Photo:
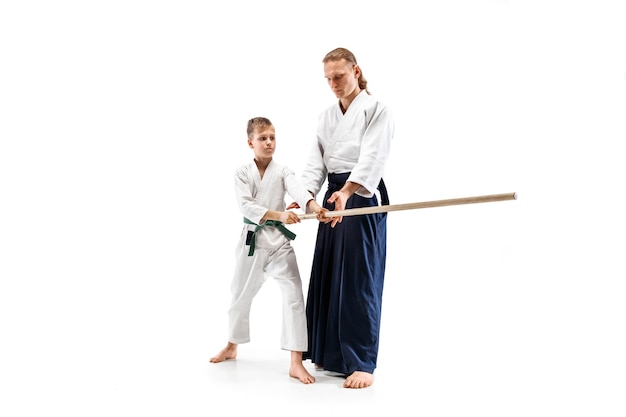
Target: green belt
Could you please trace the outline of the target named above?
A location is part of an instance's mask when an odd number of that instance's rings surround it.
[[[273,220],[269,220],[265,221],[261,226],[257,224],[244,217],[244,223],[249,224],[256,225],[255,229],[250,240],[250,247],[249,251],[248,256],[252,256],[254,252],[255,248],[255,241],[256,233],[262,228],[266,226],[273,226],[277,228],[281,232],[289,239],[291,240],[295,239],[296,235],[285,227],[282,222]]]

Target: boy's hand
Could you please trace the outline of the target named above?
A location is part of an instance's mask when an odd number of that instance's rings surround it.
[[[301,222],[301,220],[297,214],[295,212],[291,211],[284,211],[286,212],[281,212],[280,217],[280,221],[285,224],[290,224],[297,223]]]
[[[316,215],[317,220],[323,223],[327,223],[333,220],[332,219],[332,218],[324,216],[324,213],[330,211],[327,209],[322,207],[314,200],[310,200],[307,206],[308,210],[317,214]]]

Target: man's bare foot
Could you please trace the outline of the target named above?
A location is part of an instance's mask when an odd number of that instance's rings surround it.
[[[232,343],[228,342],[227,346],[223,349],[215,356],[209,359],[211,363],[218,363],[224,361],[224,360],[235,359],[237,355],[237,344]]]
[[[307,371],[302,362],[302,352],[292,351],[291,354],[291,362],[289,372],[290,377],[297,378],[301,382],[305,384],[310,384],[315,382],[315,378]]]
[[[361,371],[356,371],[349,375],[343,385],[345,389],[346,388],[364,388],[368,387],[372,385],[374,380],[373,374]]]

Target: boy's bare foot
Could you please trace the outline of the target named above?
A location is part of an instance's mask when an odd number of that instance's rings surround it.
[[[211,363],[218,363],[224,361],[224,360],[235,359],[237,355],[237,344],[232,343],[228,342],[227,346],[223,349],[215,356],[209,359]]]
[[[373,375],[369,373],[361,371],[356,371],[349,375],[343,385],[345,389],[346,388],[364,388],[368,387],[372,385],[374,380]]]
[[[315,378],[307,371],[302,362],[302,352],[291,351],[291,363],[290,367],[289,372],[290,377],[297,378],[301,382],[305,384],[310,384],[315,382]]]
[[[291,377],[299,379],[299,381],[305,384],[310,384],[315,382],[315,378],[308,372],[304,366],[300,363],[295,365],[293,363],[290,367],[289,374]]]

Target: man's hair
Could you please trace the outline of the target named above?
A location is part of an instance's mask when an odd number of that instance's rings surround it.
[[[345,48],[339,48],[334,49],[326,54],[322,61],[324,64],[330,61],[339,61],[343,58],[347,62],[353,65],[358,65],[355,55],[349,50]],[[367,87],[368,82],[363,75],[363,71],[361,69],[358,81],[358,85],[361,90],[365,90],[367,94],[371,94],[370,93]]]

